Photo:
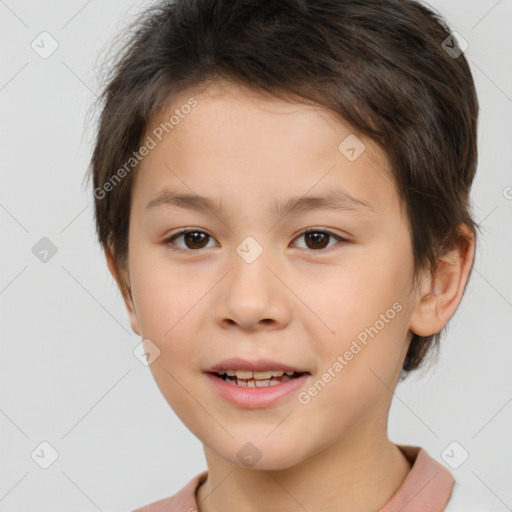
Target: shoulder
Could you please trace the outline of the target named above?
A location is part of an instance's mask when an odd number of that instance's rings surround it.
[[[497,512],[498,509],[493,507],[487,503],[484,502],[482,497],[479,495],[471,488],[467,484],[456,481],[453,486],[452,492],[449,500],[443,512]]]
[[[175,494],[169,497],[158,500],[142,507],[141,507],[129,512],[197,512],[197,505],[195,495],[198,488],[206,479],[208,472],[204,471],[190,480],[184,487]]]
[[[167,512],[172,509],[171,507],[175,499],[176,495],[159,500],[144,506],[136,509],[130,512]]]

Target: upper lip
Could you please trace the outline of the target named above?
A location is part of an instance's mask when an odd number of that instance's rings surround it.
[[[211,367],[207,372],[213,373],[217,373],[221,371],[232,370],[243,370],[256,372],[258,371],[281,370],[285,372],[288,371],[294,371],[298,373],[310,373],[305,370],[297,366],[292,366],[278,361],[274,361],[267,359],[261,359],[250,361],[240,358],[231,358],[223,360]]]

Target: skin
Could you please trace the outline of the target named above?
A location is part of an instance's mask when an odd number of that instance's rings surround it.
[[[402,485],[411,466],[387,435],[387,423],[391,401],[413,331],[424,336],[440,331],[454,313],[462,297],[474,256],[474,240],[467,229],[461,243],[441,261],[438,274],[425,273],[418,288],[413,289],[413,260],[410,235],[385,154],[370,140],[360,136],[367,149],[354,161],[348,160],[337,147],[352,132],[349,126],[322,108],[288,102],[224,83],[212,82],[206,89],[189,91],[169,105],[152,126],[166,120],[192,96],[199,102],[143,160],[133,185],[129,230],[129,258],[125,276],[131,286],[131,296],[124,297],[132,329],[145,340],[150,339],[161,352],[149,367],[161,392],[180,419],[203,444],[209,476],[196,493],[200,512],[321,510],[327,512],[366,512],[380,510]],[[396,302],[403,307],[308,404],[301,404],[293,393],[273,407],[256,409],[239,408],[224,401],[216,392],[203,371],[226,357],[271,358],[311,372],[304,390],[322,376],[364,328],[374,324]],[[270,201],[294,196],[323,194],[336,186],[369,203],[374,210],[316,210],[285,216],[271,214]],[[168,206],[145,211],[145,207],[163,188],[222,199],[223,215]],[[250,265],[235,250],[250,235],[263,247],[263,253]],[[306,228],[329,231],[348,240],[340,243],[333,235],[318,248],[299,233]],[[195,228],[209,235],[202,244],[188,245],[184,235],[169,243],[169,237],[184,228]],[[249,441],[262,453],[253,467],[243,466],[236,454]],[[120,274],[106,248],[107,265],[118,282]]]

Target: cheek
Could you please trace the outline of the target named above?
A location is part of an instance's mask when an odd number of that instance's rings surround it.
[[[337,362],[342,365],[342,370],[331,369],[336,375],[333,391],[339,387],[339,393],[350,402],[358,397],[352,386],[356,385],[361,391],[368,387],[368,392],[372,392],[372,383],[380,389],[384,385],[378,380],[378,376],[385,382],[392,381],[401,362],[407,333],[407,296],[411,284],[409,276],[411,271],[410,262],[404,257],[393,256],[393,251],[386,247],[382,247],[371,252],[371,254],[379,254],[379,258],[365,257],[359,258],[357,264],[351,265],[349,271],[341,270],[322,285],[317,281],[309,296],[310,303],[315,305],[320,317],[330,329],[316,339],[316,349],[321,356],[323,368],[319,368],[320,372],[326,371]],[[350,380],[350,385],[346,390],[341,382],[345,379]],[[338,356],[342,356],[342,363],[338,360]]]
[[[332,269],[324,275],[317,275],[313,278],[308,276],[298,279],[295,283],[300,283],[302,278],[304,284],[298,295],[306,298],[304,302],[315,314],[312,318],[320,321],[326,338],[348,339],[354,337],[366,327],[372,325],[398,301],[405,310],[404,298],[408,290],[407,263],[390,258],[391,262],[383,258],[385,251],[377,248],[370,252],[379,255],[377,258],[363,255],[353,259],[347,265]],[[396,309],[390,312],[395,317]]]
[[[160,350],[160,355],[151,366],[155,365],[155,370],[165,368],[174,374],[184,376],[196,360],[195,354],[198,348],[193,337],[198,328],[198,318],[205,316],[205,303],[204,298],[211,286],[208,280],[197,279],[192,270],[184,270],[171,266],[161,252],[157,250],[138,255],[133,254],[133,290],[137,313],[143,337],[151,339]]]
[[[148,337],[167,338],[171,333],[164,337],[166,333],[176,325],[190,307],[188,305],[201,290],[195,291],[193,276],[188,276],[181,270],[172,267],[165,255],[163,248],[147,248],[135,246],[130,251],[130,276],[135,306],[143,336]]]

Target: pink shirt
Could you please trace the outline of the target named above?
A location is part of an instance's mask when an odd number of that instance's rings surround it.
[[[412,467],[403,484],[379,512],[440,512],[444,511],[451,495],[454,484],[454,479],[448,469],[434,459],[421,447],[397,445],[409,461]],[[173,496],[157,501],[138,509],[132,512],[195,512],[199,511],[195,495],[198,488],[207,478],[208,471],[204,471],[193,478],[189,483]]]

